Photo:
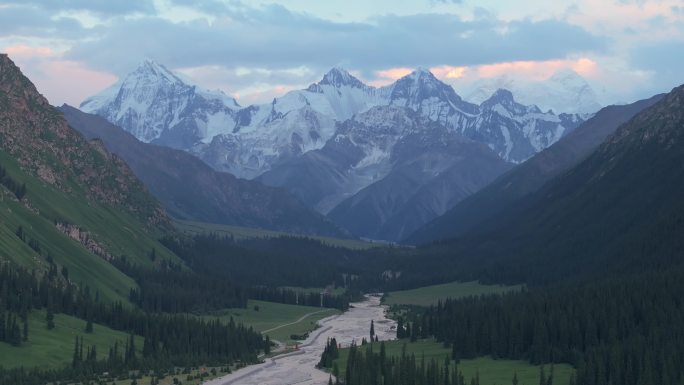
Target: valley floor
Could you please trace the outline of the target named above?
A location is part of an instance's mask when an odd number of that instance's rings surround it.
[[[334,337],[343,346],[348,346],[353,342],[360,343],[362,338],[368,337],[369,333],[371,320],[375,321],[375,331],[380,340],[390,340],[395,338],[395,322],[385,317],[385,307],[380,304],[380,297],[368,296],[365,302],[354,303],[352,308],[342,314],[326,318],[320,321],[320,327],[309,336],[296,351],[267,359],[264,363],[247,367],[221,378],[210,381],[206,385],[230,385],[234,384],[247,385],[285,385],[289,384],[324,385],[328,383],[329,374],[315,368],[325,347],[328,338]]]

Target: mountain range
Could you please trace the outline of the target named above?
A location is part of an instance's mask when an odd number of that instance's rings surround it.
[[[365,84],[341,68],[333,68],[318,82],[305,89],[292,91],[267,104],[242,107],[233,99],[220,92],[205,90],[152,61],[145,61],[134,71],[100,94],[85,100],[79,107],[84,111],[100,115],[143,141],[180,149],[195,155],[217,170],[229,172],[240,178],[254,179],[266,185],[285,188],[309,206],[327,215],[357,236],[397,240],[446,211],[463,198],[479,189],[515,164],[523,161],[557,141],[583,122],[586,116],[581,114],[557,114],[517,103],[510,91],[498,90],[479,105],[466,102],[448,85],[439,80],[427,70],[419,69],[387,86],[376,88]],[[357,220],[353,210],[373,212],[372,217]],[[414,148],[408,143],[417,140],[422,144]],[[404,186],[399,197],[391,194]],[[434,152],[427,157],[420,152]]]
[[[430,222],[405,239],[408,243],[423,243],[462,236],[474,231],[488,222],[497,220],[497,215],[503,212],[521,209],[519,203],[525,197],[534,193],[546,183],[575,166],[600,146],[602,142],[620,126],[628,121],[638,113],[659,101],[663,95],[656,96],[627,105],[609,106],[602,109],[568,135],[510,171],[502,175],[489,185],[455,205],[443,215]]]
[[[145,143],[99,116],[88,114],[68,105],[59,108],[70,125],[87,138],[101,140],[108,150],[124,159],[138,178],[147,186],[151,192],[174,218],[285,231],[299,234],[347,237],[347,233],[341,230],[321,214],[304,205],[296,198],[282,189],[265,186],[256,182],[237,178],[228,173],[216,171],[197,158],[186,152],[168,147]]]

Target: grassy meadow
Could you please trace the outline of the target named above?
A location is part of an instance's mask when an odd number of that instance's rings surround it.
[[[218,318],[224,322],[228,322],[231,316],[237,322],[253,328],[267,335],[272,339],[285,343],[292,343],[290,336],[294,334],[301,335],[314,329],[317,321],[332,315],[340,314],[340,310],[315,307],[283,304],[249,299],[247,309],[230,309],[203,316],[206,320]]]
[[[276,231],[219,224],[206,223],[181,220],[175,220],[174,223],[179,230],[187,234],[197,234],[214,233],[228,236],[232,235],[236,239],[272,238],[283,236],[299,236],[288,233]],[[301,236],[318,240],[327,245],[337,247],[341,247],[356,250],[364,250],[376,247],[383,247],[387,245],[380,243],[374,243],[360,240],[348,239],[343,239],[319,236]]]
[[[479,372],[480,380],[480,385],[497,385],[510,384],[515,372],[521,385],[539,385],[540,366],[533,365],[525,361],[513,360],[493,359],[489,357],[480,357],[475,359],[461,360],[458,366],[463,373],[467,383]],[[427,363],[434,358],[442,368],[446,357],[450,356],[450,349],[431,339],[412,342],[405,340],[389,341],[385,342],[386,351],[388,356],[401,356],[405,345],[407,355],[414,354],[419,362],[424,357]],[[554,369],[554,385],[569,385],[570,377],[574,370],[569,364],[555,364]],[[342,375],[346,366],[348,354],[348,349],[342,349],[336,362]],[[379,352],[380,343],[373,343],[374,352]],[[550,366],[545,365],[545,373],[549,374]],[[450,361],[450,365],[454,365],[454,361]]]
[[[46,315],[45,311],[32,311],[29,316],[29,332],[28,341],[17,347],[4,342],[0,342],[0,365],[6,368],[18,367],[22,366],[26,368],[36,367],[49,368],[60,368],[71,364],[76,335],[82,337],[84,350],[91,346],[96,346],[99,359],[106,358],[109,348],[118,342],[122,352],[129,335],[98,324],[93,324],[93,333],[85,333],[86,322],[77,318],[62,314],[54,314],[55,329],[47,330],[45,319]],[[137,337],[135,341],[138,354],[142,352],[143,341],[142,337]]]
[[[439,300],[462,298],[466,297],[493,294],[500,294],[523,289],[521,285],[510,286],[498,285],[483,285],[476,281],[469,282],[455,282],[430,286],[409,290],[391,292],[387,293],[384,299],[384,303],[388,305],[407,305],[428,306],[436,304]]]

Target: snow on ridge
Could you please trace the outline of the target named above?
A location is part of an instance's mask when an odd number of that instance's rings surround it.
[[[144,61],[135,71],[99,94],[85,100],[80,106],[84,111],[98,114],[119,125],[143,141],[152,141],[193,152],[215,168],[231,172],[240,177],[253,178],[270,169],[279,162],[322,147],[336,136],[337,123],[362,115],[378,128],[392,123],[389,112],[391,108],[408,109],[428,120],[439,123],[451,131],[488,145],[508,161],[519,162],[532,155],[515,150],[519,146],[540,150],[567,132],[558,115],[541,112],[537,107],[517,103],[508,90],[499,94],[503,101],[492,105],[476,105],[463,100],[452,88],[435,77],[430,71],[420,68],[389,85],[378,88],[366,85],[342,68],[334,67],[318,82],[302,90],[293,90],[269,103],[240,107],[236,100],[219,90],[208,91],[154,61]],[[369,147],[363,165],[381,162],[387,155],[387,149]],[[507,130],[498,128],[503,123]]]

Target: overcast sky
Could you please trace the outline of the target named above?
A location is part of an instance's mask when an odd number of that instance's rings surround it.
[[[333,66],[342,66],[372,85],[385,85],[416,67],[429,68],[440,78],[458,89],[478,78],[494,77],[505,73],[524,79],[542,80],[560,69],[571,68],[585,77],[598,92],[617,102],[630,101],[668,90],[684,82],[684,0],[540,0],[497,1],[491,0],[294,0],[268,1],[196,0],[0,0],[0,51],[8,53],[53,104],[79,104],[83,99],[100,91],[148,57],[182,73],[209,89],[219,89],[236,97],[242,105],[266,101],[289,90],[304,87],[317,80]]]

